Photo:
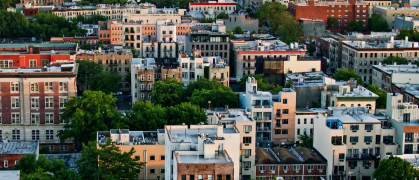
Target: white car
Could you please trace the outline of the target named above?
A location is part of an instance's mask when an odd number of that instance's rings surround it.
[[[116,95],[122,95],[122,92],[117,92],[112,94],[115,96]]]

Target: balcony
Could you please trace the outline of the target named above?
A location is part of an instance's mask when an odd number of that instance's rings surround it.
[[[172,49],[165,49],[162,51],[167,52],[172,52]]]
[[[273,107],[269,104],[265,104],[264,103],[263,108],[270,108]]]
[[[192,67],[189,68],[190,71],[194,71],[196,69]]]
[[[146,52],[154,52],[156,50],[152,49],[148,49],[147,47]]]
[[[267,131],[271,131],[271,128],[269,127],[257,127],[257,131],[261,132],[264,131],[264,132]]]
[[[262,106],[260,105],[253,105],[252,104],[253,108],[262,108]]]
[[[270,141],[270,138],[268,137],[257,137],[256,140],[259,141]]]
[[[380,155],[376,155],[368,153],[359,153],[357,154],[347,155],[346,158],[348,160],[373,160],[377,158],[377,156],[378,156]]]

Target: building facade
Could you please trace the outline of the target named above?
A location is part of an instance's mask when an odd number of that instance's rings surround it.
[[[13,168],[20,159],[28,154],[35,154],[38,159],[39,154],[39,150],[40,150],[38,141],[30,142],[8,142],[8,139],[3,138],[3,140],[0,145],[0,170],[8,170]]]
[[[392,89],[393,84],[408,84],[409,86],[413,84],[419,84],[419,76],[417,72],[419,69],[417,65],[413,65],[410,63],[406,65],[399,65],[395,64],[391,65],[383,65],[380,63],[377,65],[373,65],[372,68],[373,69],[372,76],[372,83],[379,86],[381,90],[386,92],[389,93],[393,92],[393,87]]]
[[[325,89],[325,90],[321,92],[321,108],[325,109],[329,107],[366,107],[370,112],[368,113],[374,113],[376,108],[376,100],[380,97],[364,87],[359,85],[355,88],[351,88],[350,86],[346,85],[340,85],[338,91],[334,90],[329,90]]]
[[[295,128],[296,98],[296,92],[289,88],[284,88],[278,93],[278,97],[276,100],[276,95],[273,96],[273,116],[275,120],[275,125],[273,125],[274,129],[272,129],[273,143],[280,145],[291,145],[295,143],[296,136],[295,135]]]

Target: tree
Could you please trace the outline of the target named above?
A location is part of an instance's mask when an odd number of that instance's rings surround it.
[[[343,69],[341,68],[337,70],[337,71],[333,76],[334,79],[338,81],[346,81],[351,79],[352,78],[356,80],[357,80],[357,84],[363,84],[363,81],[360,76],[356,73],[354,69]]]
[[[212,23],[216,21],[212,18],[206,18],[205,21],[205,23]]]
[[[80,86],[86,87],[86,89],[89,89],[90,87],[91,77],[92,77],[103,72],[103,67],[102,65],[90,60],[76,60],[76,61],[79,65],[77,77],[77,84]]]
[[[105,131],[111,129],[127,128],[123,123],[125,120],[120,113],[116,111],[115,106],[116,98],[112,98],[112,94],[106,94],[102,92],[86,90],[80,98],[72,97],[65,103],[65,107],[62,111],[61,120],[67,123],[64,126],[65,131],[59,131],[57,136],[59,137],[61,142],[63,142],[69,138],[74,138],[78,142],[86,143],[89,141],[96,141],[96,131]]]
[[[88,43],[86,44],[85,44],[81,47],[79,48],[86,50],[91,50],[95,48]]]
[[[244,33],[241,26],[237,26],[233,29],[233,33],[236,34],[243,34]]]
[[[125,81],[129,83],[129,86],[131,86],[131,72],[130,71],[126,73],[125,77]]]
[[[107,17],[100,14],[95,14],[93,15],[92,15],[85,20],[84,23],[85,24],[98,24],[99,21],[107,21],[108,19]]]
[[[5,10],[9,7],[11,7],[12,1],[13,0],[1,0],[0,3],[0,8],[3,10]]]
[[[138,57],[138,52],[135,48],[131,47],[131,51],[133,55],[133,58],[138,58],[139,56]]]
[[[376,31],[380,32],[391,31],[391,30],[388,25],[388,23],[387,21],[382,19],[381,16],[375,13],[373,13],[371,17],[368,21],[368,27],[369,31]]]
[[[44,155],[40,155],[38,160],[36,154],[29,154],[20,158],[13,168],[13,170],[20,170],[21,172],[22,179],[38,179],[47,180],[60,179],[79,180],[81,179],[77,174],[75,170],[67,169],[63,160],[59,160],[55,158],[50,162]]]
[[[153,104],[148,100],[143,101],[139,100],[134,104],[131,111],[127,113],[127,117],[130,119],[129,124],[130,130],[139,131],[148,131],[157,129],[162,128],[168,123],[167,113],[165,108],[160,105],[155,103]]]
[[[231,91],[224,91],[220,89],[213,90],[209,90],[203,89],[201,90],[195,90],[192,95],[192,96],[187,99],[191,102],[191,103],[199,106],[203,108],[209,106],[208,101],[211,101],[211,106],[214,107],[224,107],[227,105],[230,107],[240,107],[240,102],[237,94]]]
[[[351,21],[348,25],[348,30],[353,31],[362,31],[363,27],[363,21]]]
[[[248,75],[245,75],[241,78],[237,84],[241,85],[240,86],[240,90],[243,91],[245,91],[245,87],[246,83],[248,77],[253,77],[256,79],[259,92],[260,91],[269,91],[274,94],[277,93],[282,90],[282,86],[280,86],[276,84],[273,83],[273,84],[268,83],[266,79],[262,78],[264,77],[264,74],[252,74]]]
[[[169,124],[178,125],[184,123],[188,125],[195,124],[199,124],[197,123],[204,122],[204,124],[207,120],[207,117],[205,111],[201,108],[200,107],[189,102],[184,102],[182,103],[174,106],[168,107],[166,109],[167,117],[169,120]]]
[[[121,77],[118,73],[114,72],[110,71],[112,72],[103,72],[93,75],[90,79],[89,85],[90,84],[91,85],[91,89],[95,91],[101,91],[105,93],[106,94],[112,93],[119,92],[121,88]]]
[[[102,40],[99,40],[97,43],[97,47],[98,49],[103,46],[103,44]]]
[[[153,99],[153,103],[161,104],[163,107],[176,105],[181,103],[184,97],[184,92],[183,83],[179,82],[176,79],[169,77],[163,81],[158,81],[153,84],[154,87],[150,94]]]
[[[313,56],[316,50],[316,48],[314,44],[315,43],[310,43],[308,46],[307,51],[309,55],[309,56]]]
[[[289,82],[288,80],[284,86],[284,88],[290,88],[293,83],[292,79],[291,81],[290,79]]]
[[[231,39],[235,39],[235,37],[232,31],[230,30],[226,30],[226,33],[229,34],[229,38]]]
[[[313,147],[313,136],[311,135],[306,134],[302,134],[298,136],[298,137],[300,141],[300,143],[298,145],[302,147],[311,148]]]
[[[395,56],[390,56],[386,58],[381,62],[382,64],[393,65],[395,63],[399,64],[397,65],[404,64],[408,64],[408,60],[406,58]]]
[[[144,165],[139,159],[132,158],[136,150],[132,147],[129,152],[123,152],[119,147],[115,145],[115,142],[110,142],[112,141],[109,137],[105,143],[99,143],[99,145],[94,141],[89,142],[88,145],[83,145],[82,156],[77,162],[78,168],[78,172],[83,179],[129,179],[133,180],[138,178],[138,174],[142,169]]]
[[[386,93],[383,92],[378,85],[375,85],[371,84],[366,88],[369,90],[379,96],[379,97],[376,101],[376,108],[386,108]]]
[[[301,24],[287,11],[287,7],[277,2],[271,2],[267,3],[264,3],[261,8],[257,10],[255,14],[259,21],[260,22],[269,22],[269,28],[272,33],[277,34],[279,38],[283,41],[287,43],[300,39],[301,35]]]
[[[216,19],[228,19],[228,14],[224,12],[221,12],[221,13],[217,15]]]
[[[255,34],[256,34],[258,33],[254,30],[250,33]]]
[[[391,156],[387,158],[380,161],[378,168],[374,171],[372,175],[374,179],[381,180],[411,180],[418,176],[418,172],[410,163],[405,160],[401,159],[400,157],[396,157],[391,155]]]
[[[230,87],[226,86],[219,82],[214,80],[211,81],[205,78],[200,78],[200,79],[194,82],[188,84],[187,88],[186,86],[185,95],[187,97],[191,97],[194,91],[197,90],[199,90],[198,91],[203,89],[210,90],[222,89],[224,91],[228,91],[232,92],[232,90]]]
[[[328,17],[327,19],[327,23],[328,27],[338,27],[338,20],[334,17]]]

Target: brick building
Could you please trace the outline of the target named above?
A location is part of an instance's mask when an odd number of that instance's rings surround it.
[[[0,143],[0,170],[5,170],[12,169],[16,163],[20,160],[20,158],[25,156],[28,154],[34,154],[39,155],[39,145],[38,141],[30,142],[8,142],[6,137],[3,137],[3,142]],[[4,177],[2,176],[0,175],[0,177]]]
[[[75,60],[75,56],[73,55],[59,54],[3,54],[5,55],[0,55],[0,68],[24,68],[28,67],[33,68],[39,68],[45,66],[46,66],[51,63],[60,62],[71,62]]]
[[[317,179],[326,178],[326,172],[325,167],[327,163],[326,159],[322,155],[316,151],[308,148],[301,147],[291,148],[291,149],[279,147],[275,147],[273,148],[256,148],[256,157],[257,159],[255,167],[256,171],[256,177],[259,179],[270,179],[275,176],[277,177],[281,177],[286,180],[289,179]]]
[[[39,66],[38,61],[30,61],[38,65],[36,66],[25,65],[25,68],[14,68],[3,65],[0,70],[1,100],[1,122],[2,126],[0,133],[13,142],[18,142],[39,141],[41,147],[48,147],[51,153],[66,152],[64,153],[74,152],[73,142],[66,140],[64,144],[60,144],[59,138],[56,136],[59,130],[64,130],[64,122],[60,120],[61,111],[65,106],[65,102],[71,97],[76,95],[76,80],[78,65],[73,62],[53,63],[48,63],[49,67],[43,66]]]
[[[99,40],[102,40],[103,44],[110,45],[122,45],[123,37],[123,26],[121,21],[113,20],[111,21],[99,21],[98,23],[99,29],[98,27],[98,32]]]
[[[308,2],[304,1],[291,1],[288,6],[289,12],[293,15],[298,19],[304,18],[305,19],[313,19],[322,20],[327,23],[327,17],[335,17],[338,21],[338,25],[342,31],[346,30],[348,24],[352,21],[364,21],[364,30],[368,29],[369,5],[367,2],[353,0],[345,1],[319,1],[309,0]]]

